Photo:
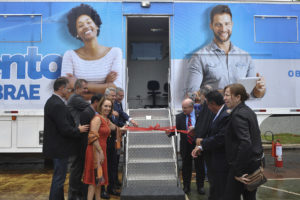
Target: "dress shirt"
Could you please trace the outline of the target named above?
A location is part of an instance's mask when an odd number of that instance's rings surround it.
[[[213,120],[214,122],[216,120],[224,106],[224,103],[217,113]]]
[[[212,42],[203,48],[198,51],[193,55],[189,61],[188,68],[188,78],[186,82],[186,92],[191,92],[198,91],[200,87],[207,84],[211,85],[215,89],[223,89],[226,85],[230,84],[235,83],[241,78],[250,77],[256,77],[254,64],[249,54],[241,49],[235,46],[231,43],[230,51],[228,53],[228,57],[222,49],[221,50],[213,40]]]
[[[191,117],[191,123],[194,128],[195,126],[196,118],[195,114],[195,110],[193,109],[194,110],[190,113]],[[188,115],[186,115],[186,126],[188,130]]]

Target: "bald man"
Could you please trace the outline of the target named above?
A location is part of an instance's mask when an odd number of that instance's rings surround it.
[[[205,176],[204,169],[204,162],[202,158],[198,157],[194,159],[191,155],[193,148],[195,147],[194,134],[193,130],[198,116],[198,112],[194,108],[194,104],[193,100],[187,98],[182,101],[182,113],[176,115],[176,126],[177,130],[190,130],[189,134],[185,134],[181,133],[180,136],[180,152],[182,159],[182,167],[183,185],[183,189],[186,194],[190,194],[190,187],[192,172],[192,165],[193,159],[195,165],[197,189],[199,194],[204,194],[204,180]]]

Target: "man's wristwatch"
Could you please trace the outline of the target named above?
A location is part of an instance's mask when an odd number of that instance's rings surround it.
[[[200,145],[201,146],[196,146],[202,151],[203,151],[203,147]]]

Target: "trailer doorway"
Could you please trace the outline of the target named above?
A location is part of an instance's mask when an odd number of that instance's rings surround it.
[[[128,94],[127,98],[128,102],[128,108],[132,109],[135,108],[159,108],[168,107],[169,101],[169,72],[170,60],[169,51],[170,47],[169,36],[169,16],[127,16],[127,61],[128,79],[127,88]]]

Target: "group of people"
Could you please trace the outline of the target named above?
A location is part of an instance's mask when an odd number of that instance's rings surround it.
[[[242,194],[245,200],[256,200],[256,190],[252,191],[248,191],[245,186],[249,180],[247,176],[261,167],[263,156],[263,150],[261,140],[259,127],[256,114],[244,103],[249,97],[243,85],[239,84],[230,84],[224,88],[223,94],[217,90],[213,90],[211,86],[207,85],[203,86],[200,90],[200,106],[195,104],[195,102],[188,97],[182,101],[182,109],[184,111],[176,116],[176,128],[179,130],[188,130],[188,134],[181,133],[180,138],[180,151],[182,159],[182,172],[184,192],[190,194],[190,188],[192,169],[192,161],[194,160],[195,165],[197,189],[200,194],[204,193],[203,189],[204,171],[204,162],[207,169],[207,175],[209,183],[209,200],[240,200]]]
[[[116,190],[120,188],[121,184],[118,178],[118,169],[120,154],[120,149],[122,133],[126,132],[126,123],[130,122],[135,126],[139,125],[123,111],[122,102],[124,95],[123,89],[110,87],[105,89],[104,96],[100,94],[93,95],[89,104],[84,98],[84,94],[88,92],[87,85],[87,81],[83,79],[76,79],[73,89],[66,77],[62,77],[55,80],[54,85],[54,93],[46,102],[44,110],[44,137],[43,152],[46,157],[53,159],[54,169],[49,199],[54,200],[64,199],[64,184],[67,172],[68,162],[71,162],[70,169],[68,199],[73,200],[86,199],[90,200],[94,199],[109,199],[111,194],[118,196],[121,194]],[[69,95],[73,90],[73,94]]]
[[[183,189],[186,194],[190,194],[190,189],[192,170],[192,163],[194,159],[197,189],[199,194],[204,194],[203,184],[205,176],[205,167],[207,170],[207,175],[209,183],[209,200],[240,200],[241,196],[246,200],[256,200],[256,190],[252,191],[248,191],[245,186],[248,182],[247,175],[251,174],[261,166],[263,155],[263,151],[258,122],[255,113],[244,102],[249,98],[262,98],[265,94],[266,90],[264,77],[255,72],[254,64],[249,54],[236,46],[230,40],[233,25],[231,9],[226,5],[217,5],[210,11],[210,28],[214,35],[213,41],[196,52],[190,59],[187,66],[186,97],[182,102],[182,112],[176,116],[176,124],[177,130],[188,130],[188,134],[180,133],[180,152],[182,160],[182,167]],[[249,95],[243,85],[237,83],[240,79],[257,76],[256,84]]]

